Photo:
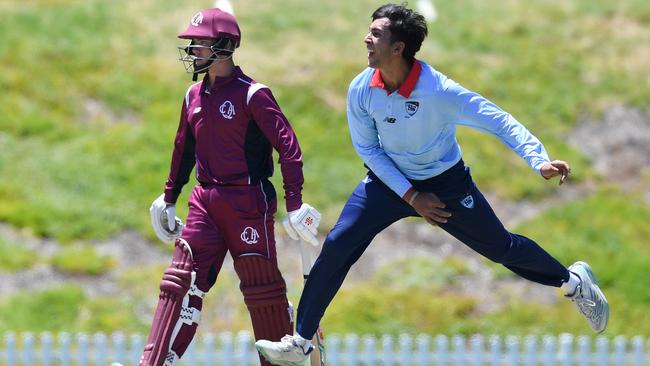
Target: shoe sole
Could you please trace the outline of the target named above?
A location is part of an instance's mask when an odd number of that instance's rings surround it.
[[[595,330],[599,334],[605,331],[607,327],[609,319],[609,305],[607,300],[599,286],[598,282],[593,271],[588,263],[582,261],[578,261],[572,266],[580,266],[584,268],[590,280],[594,285],[597,292],[602,298],[604,301],[604,306],[606,310],[605,313],[605,317],[604,326],[602,330]]]

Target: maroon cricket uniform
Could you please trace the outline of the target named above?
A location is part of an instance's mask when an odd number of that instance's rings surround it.
[[[277,149],[283,177],[287,211],[297,210],[302,205],[301,192],[303,182],[302,165],[302,154],[295,134],[269,89],[264,87],[249,95],[249,89],[256,83],[237,67],[230,76],[217,78],[214,84],[207,89],[205,81],[196,83],[189,88],[183,103],[178,131],[176,135],[170,173],[165,188],[165,202],[175,203],[194,166],[199,184],[194,189],[189,200],[189,211],[182,237],[189,243],[193,251],[197,274],[196,285],[206,292],[214,279],[208,280],[208,273],[218,273],[226,253],[229,249],[233,258],[246,253],[257,253],[275,261],[276,257],[273,230],[273,216],[277,207],[275,190],[268,179],[273,173],[272,150]]]
[[[198,183],[189,197],[189,212],[180,238],[176,239],[171,263],[164,273],[161,281],[159,298],[151,328],[140,362],[140,366],[171,366],[183,355],[193,338],[200,322],[204,295],[216,281],[227,252],[232,256],[234,269],[240,280],[240,289],[249,312],[255,339],[280,340],[282,336],[293,332],[292,309],[286,296],[286,284],[278,268],[273,228],[277,202],[276,193],[269,179],[273,173],[272,150],[278,150],[283,180],[287,211],[298,210],[302,205],[302,155],[295,134],[268,88],[243,74],[230,57],[240,43],[241,33],[235,17],[217,8],[201,10],[192,17],[186,30],[178,38],[190,40],[189,45],[179,47],[182,61],[195,76],[207,72],[203,81],[190,86],[184,99],[173,151],[170,173],[165,186],[164,201],[170,204],[176,203],[182,188],[188,182],[191,171],[195,166]],[[209,70],[213,62],[224,63],[216,70],[233,70],[229,77],[217,77],[211,84]],[[259,356],[261,366],[272,365]]]

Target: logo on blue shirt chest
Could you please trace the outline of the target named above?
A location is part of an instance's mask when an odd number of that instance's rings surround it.
[[[399,116],[395,116],[392,112],[391,104],[387,105],[386,104],[385,113],[389,115],[383,116],[382,123],[394,124],[398,122],[398,118],[409,119],[415,115],[419,109],[420,101],[405,101],[404,106],[406,114]],[[382,112],[384,111],[384,107],[380,107]]]
[[[405,104],[406,114],[407,112],[408,116],[413,116],[418,110],[419,106],[419,102],[417,101],[406,101]]]

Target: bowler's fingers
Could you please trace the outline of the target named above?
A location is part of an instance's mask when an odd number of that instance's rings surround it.
[[[566,180],[571,171],[570,165],[566,162],[561,160],[556,160],[551,163],[556,169],[557,169],[560,176],[560,177],[559,185],[562,185]]]
[[[432,219],[426,216],[424,216],[424,218],[426,221],[428,223],[433,226],[438,226],[438,223]]]
[[[445,208],[446,206],[435,194],[431,193],[424,193],[425,196],[430,207],[437,208]]]

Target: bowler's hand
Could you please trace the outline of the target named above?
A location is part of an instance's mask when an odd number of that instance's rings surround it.
[[[546,180],[550,179],[559,175],[560,177],[559,185],[562,185],[570,173],[571,171],[570,165],[566,162],[561,160],[556,160],[542,164],[540,169],[540,173]]]
[[[412,205],[418,214],[419,214],[430,224],[436,226],[440,223],[446,223],[448,218],[451,217],[451,213],[442,209],[447,206],[433,193],[427,192],[418,192],[417,196],[413,200]]]

